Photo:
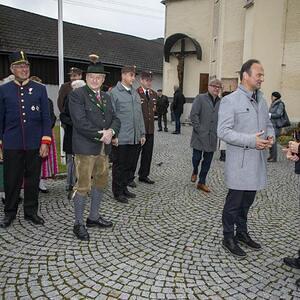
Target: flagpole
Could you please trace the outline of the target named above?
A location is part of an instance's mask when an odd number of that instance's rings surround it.
[[[58,56],[59,76],[59,88],[64,82],[64,55],[63,34],[63,0],[58,0]],[[65,154],[63,150],[63,143],[64,131],[60,122],[60,151],[61,161],[64,165],[66,163]]]

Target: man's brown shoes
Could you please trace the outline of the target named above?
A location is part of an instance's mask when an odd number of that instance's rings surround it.
[[[198,183],[197,185],[197,189],[200,190],[201,190],[207,193],[210,193],[211,191],[208,186],[204,184]]]

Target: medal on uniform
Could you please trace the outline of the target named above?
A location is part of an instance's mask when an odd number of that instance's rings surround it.
[[[36,106],[36,110],[39,111],[39,106]]]
[[[34,111],[35,111],[35,106],[33,106],[35,105],[31,106],[31,110]]]
[[[29,88],[29,95],[33,94],[32,93],[33,88]]]

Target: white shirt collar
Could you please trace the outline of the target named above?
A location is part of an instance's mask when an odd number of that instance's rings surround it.
[[[142,88],[144,92],[145,95],[147,90],[149,94],[149,89],[145,89],[143,86]]]
[[[122,86],[128,91],[132,90],[130,89],[132,88],[129,88],[126,86],[121,82]]]

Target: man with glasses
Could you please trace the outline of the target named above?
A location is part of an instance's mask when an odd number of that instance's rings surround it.
[[[51,140],[51,125],[47,93],[45,86],[29,79],[30,75],[30,65],[26,55],[22,50],[11,54],[9,58],[10,62],[10,70],[16,79],[0,86],[0,157],[3,150],[4,166],[4,183],[5,197],[4,218],[0,226],[4,228],[9,227],[16,217],[18,207],[20,190],[24,181],[24,218],[38,225],[43,225],[44,221],[38,214],[38,197],[40,176],[42,159],[48,155],[49,147]]]
[[[208,92],[204,94],[200,94],[194,99],[190,115],[191,123],[192,121],[193,130],[191,140],[191,146],[193,150],[192,160],[193,168],[191,179],[192,182],[196,182],[198,174],[198,168],[201,161],[202,160],[197,187],[198,189],[208,193],[210,192],[210,188],[206,184],[206,178],[210,168],[214,152],[217,148],[217,131],[218,113],[220,102],[219,96],[222,86],[221,80],[215,79],[210,81],[208,87]]]

